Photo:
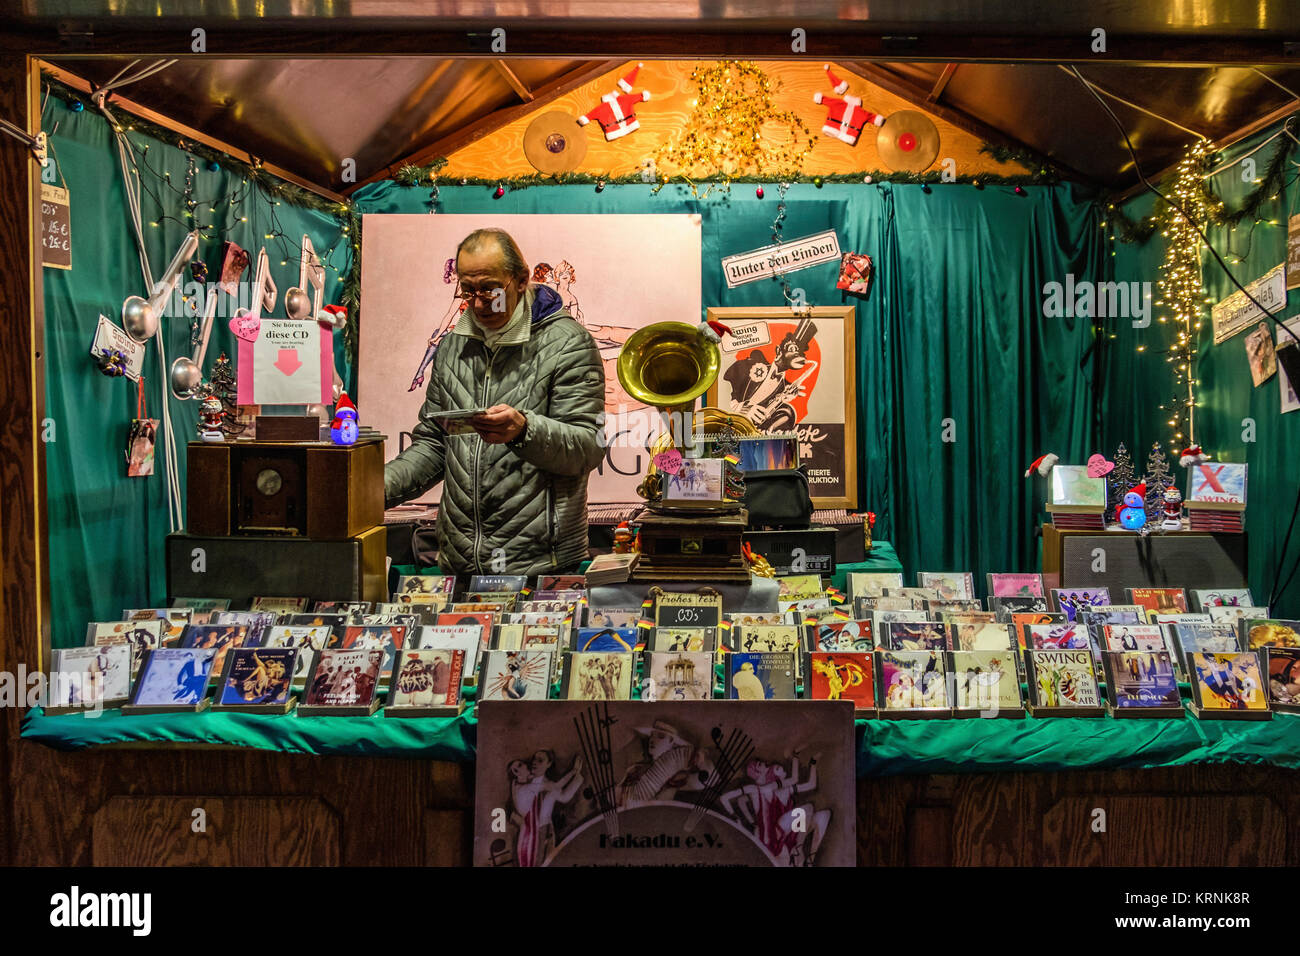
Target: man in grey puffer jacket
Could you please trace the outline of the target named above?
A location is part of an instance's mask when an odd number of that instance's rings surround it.
[[[605,380],[600,354],[590,333],[564,309],[560,295],[546,285],[529,285],[529,271],[514,240],[502,230],[483,229],[463,239],[456,256],[461,298],[467,302],[455,328],[440,341],[432,361],[426,395],[409,447],[385,467],[386,507],[418,496],[443,480],[437,528],[440,545],[439,567],[448,574],[571,572],[587,557],[587,486],[589,474],[603,459],[601,414],[604,408]],[[460,408],[486,408],[486,412],[469,420],[478,434],[449,436],[431,419],[437,412]]]

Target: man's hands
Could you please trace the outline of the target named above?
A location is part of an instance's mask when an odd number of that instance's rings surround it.
[[[468,421],[487,444],[502,444],[515,440],[524,431],[526,420],[523,414],[508,404],[500,404],[487,409],[484,413],[471,417]]]

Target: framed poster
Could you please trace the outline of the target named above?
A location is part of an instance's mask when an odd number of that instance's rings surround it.
[[[852,508],[857,507],[855,353],[855,310],[853,306],[816,307],[798,315],[783,307],[709,308],[707,318],[728,325],[732,334],[722,337],[720,374],[707,396],[708,405],[744,415],[764,433],[795,432],[798,437],[799,462],[807,467],[812,502],[816,508]]]
[[[854,705],[846,701],[655,701],[485,701],[480,705],[475,796],[474,865],[483,867],[598,866],[854,866],[856,850]]]
[[[601,352],[605,376],[605,459],[589,478],[589,503],[641,502],[635,490],[651,461],[647,448],[664,426],[658,409],[633,400],[621,387],[616,373],[618,355],[628,337],[642,327],[674,316],[694,325],[701,313],[701,217],[697,214],[475,214],[370,214],[363,217],[361,286],[366,316],[360,327],[358,383],[363,400],[362,421],[388,436],[384,455],[389,461],[406,448],[424,400],[429,366],[443,336],[454,328],[466,303],[456,297],[455,252],[462,238],[482,227],[503,228],[516,240],[535,283],[548,285],[560,294],[569,313],[589,330]],[[417,501],[432,503],[440,498],[441,483]]]

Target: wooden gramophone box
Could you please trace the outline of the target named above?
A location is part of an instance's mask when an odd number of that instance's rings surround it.
[[[375,439],[346,446],[323,442],[292,442],[252,440],[211,443],[191,442],[188,446],[187,483],[187,530],[194,535],[212,536],[247,535],[291,535],[317,540],[341,540],[355,537],[383,522],[384,490],[383,442]]]

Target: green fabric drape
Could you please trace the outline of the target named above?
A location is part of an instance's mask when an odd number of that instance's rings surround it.
[[[1036,772],[1088,769],[1148,768],[1200,764],[1268,765],[1300,770],[1300,718],[1281,713],[1266,721],[1171,719],[1051,718],[943,720],[857,720],[857,773],[859,777],[933,773]],[[38,709],[29,712],[22,721],[21,736],[66,751],[113,744],[220,745],[307,754],[404,757],[469,762],[476,753],[477,725],[472,708],[456,718],[315,717],[277,716],[216,712],[123,717],[118,710],[90,719],[82,715],[46,716]]]
[[[1256,601],[1265,602],[1277,581],[1281,547],[1300,484],[1296,447],[1300,446],[1300,411],[1282,415],[1278,375],[1254,387],[1244,341],[1253,327],[1215,346],[1208,302],[1198,339],[1195,438],[1213,460],[1248,463],[1247,526],[1249,583]],[[1156,305],[1149,329],[1133,329],[1128,322],[1117,322],[1112,330],[1117,336],[1105,381],[1107,454],[1122,440],[1133,453],[1135,467],[1141,474],[1153,442],[1174,440],[1160,407],[1175,394],[1173,375],[1163,353],[1176,339],[1176,327],[1154,321],[1162,313]],[[1266,201],[1259,213],[1260,224],[1249,218],[1234,229],[1210,226],[1207,236],[1241,283],[1246,285],[1286,260],[1287,218],[1300,211],[1300,185],[1292,173],[1275,201]],[[1116,279],[1152,282],[1153,300],[1161,298],[1156,284],[1165,252],[1160,233],[1144,245],[1114,242]],[[1279,130],[1280,123],[1224,152],[1211,185],[1230,211],[1256,187],[1254,181],[1243,181],[1242,166],[1232,162],[1250,152]],[[1216,303],[1237,290],[1208,252],[1202,252],[1202,275],[1207,299]],[[1300,617],[1300,578],[1299,574],[1272,607],[1276,617]],[[1283,135],[1253,155],[1258,171],[1266,168],[1279,148],[1300,152],[1291,140]],[[1148,192],[1123,207],[1132,220],[1150,214],[1156,201]],[[1298,295],[1291,291],[1283,315],[1289,319],[1297,314]],[[1187,491],[1186,475],[1174,460],[1170,465],[1181,489]],[[1290,546],[1291,563],[1300,556],[1299,526]]]
[[[859,508],[877,512],[876,535],[893,543],[906,570],[1034,570],[1039,561],[1035,533],[1044,488],[1021,478],[1025,464],[1050,449],[1067,461],[1083,461],[1096,448],[1093,332],[1087,319],[1045,319],[1042,306],[1044,281],[1062,281],[1066,272],[1093,279],[1104,254],[1091,198],[1072,186],[1031,187],[1020,197],[1010,188],[936,184],[929,193],[911,185],[794,185],[789,192],[782,235],[792,238],[835,228],[842,248],[872,255],[876,271],[871,293],[863,300],[835,289],[837,263],[794,272],[787,278],[813,305],[853,304],[856,308]],[[497,215],[521,213],[700,214],[703,224],[702,303],[713,307],[783,305],[780,283],[768,280],[727,289],[718,258],[769,244],[777,205],[775,185],[761,201],[747,185],[699,202],[675,184],[654,194],[651,186],[611,185],[598,194],[591,186],[548,186],[508,191],[499,201],[484,187],[440,186],[439,212],[482,215],[484,227]],[[355,198],[364,213],[428,213],[430,193],[384,181],[359,190]],[[945,419],[951,419],[951,441],[944,441]]]
[[[165,597],[164,538],[168,531],[162,439],[157,444],[153,477],[127,478],[124,454],[128,424],[136,413],[136,385],[125,378],[107,379],[94,366],[89,350],[100,313],[120,324],[122,301],[129,295],[147,295],[129,221],[112,133],[101,113],[72,111],[58,97],[48,97],[41,127],[50,133],[58,170],[71,196],[72,270],[44,269],[46,411],[54,439],[46,444],[52,644],[57,647],[84,644],[87,621],[117,619],[124,607],[151,606]],[[254,194],[239,174],[226,170],[212,171],[198,158],[192,196],[198,201],[197,222],[214,225],[198,248],[212,281],[219,279],[222,241],[230,239],[253,254],[266,244],[281,301],[275,312],[283,314],[283,292],[297,283],[299,240],[308,233],[321,256],[335,248],[327,269],[326,302],[337,302],[350,251],[338,220]],[[142,229],[154,278],[160,278],[187,231],[183,191],[187,167],[185,152],[131,131],[141,173]],[[172,400],[160,363],[158,341],[150,341],[144,360],[145,391],[149,417],[160,419],[164,400],[170,403],[183,491],[186,442],[196,436],[197,402]],[[182,317],[163,318],[158,337],[165,347],[168,363],[190,352],[190,320]],[[206,375],[223,349],[234,360],[235,340],[220,312],[214,323],[204,369]],[[352,376],[339,335],[335,358],[346,383]],[[284,233],[285,239],[265,239],[266,233]],[[242,196],[232,209],[226,200]]]

